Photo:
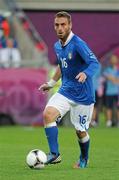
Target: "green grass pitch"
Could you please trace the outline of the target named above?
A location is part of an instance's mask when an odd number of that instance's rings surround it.
[[[70,128],[62,127],[59,128],[59,136],[60,150],[62,157],[62,163],[55,165],[47,165],[44,169],[40,170],[33,170],[28,167],[25,162],[25,159],[28,152],[33,149],[38,148],[48,153],[48,148],[47,143],[44,132],[44,129],[40,127],[35,128],[29,127],[25,127],[13,126],[11,127],[0,127],[0,180],[115,180],[119,179],[119,128],[104,128],[106,127],[91,128],[89,132],[91,137],[90,161],[88,168],[82,169],[73,169],[72,167],[73,163],[77,160],[79,154],[79,150],[77,140],[75,133],[75,131],[71,126]]]

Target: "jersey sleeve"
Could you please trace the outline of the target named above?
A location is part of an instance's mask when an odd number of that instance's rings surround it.
[[[83,72],[88,76],[92,77],[97,71],[97,70],[100,66],[100,64],[97,59],[95,55],[94,54],[83,40],[79,40],[76,44],[76,47],[77,51],[82,58],[88,66],[87,67]]]

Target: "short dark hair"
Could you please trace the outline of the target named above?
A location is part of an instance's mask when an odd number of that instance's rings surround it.
[[[55,14],[55,18],[58,18],[63,17],[67,18],[69,23],[71,22],[71,16],[68,12],[64,11],[61,11]]]

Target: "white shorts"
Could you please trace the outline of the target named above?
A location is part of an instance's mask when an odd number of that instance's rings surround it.
[[[55,93],[50,99],[46,106],[46,107],[51,106],[56,108],[60,113],[61,117],[63,117],[69,110],[70,112],[70,119],[76,130],[85,131],[89,128],[89,125],[91,121],[94,105],[95,104],[88,105],[84,105],[76,103],[62,95],[58,93]]]

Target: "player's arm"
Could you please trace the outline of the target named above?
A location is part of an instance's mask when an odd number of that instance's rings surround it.
[[[60,78],[61,77],[61,73],[60,66],[58,65],[55,72],[53,76],[50,80],[50,81],[47,82],[41,85],[38,89],[44,91],[48,91],[55,86],[55,85]]]
[[[92,52],[84,41],[80,41],[76,44],[76,48],[78,52],[87,65],[88,65],[86,69],[78,74],[77,73],[76,80],[77,78],[79,82],[84,82],[88,76],[91,77],[95,74],[100,67],[100,65],[96,57],[93,52]]]
[[[61,73],[60,66],[58,65],[54,74],[52,78],[53,80],[57,82],[61,77]]]

